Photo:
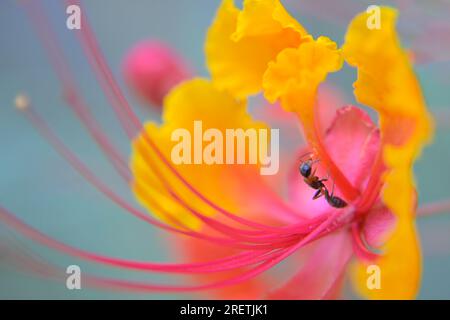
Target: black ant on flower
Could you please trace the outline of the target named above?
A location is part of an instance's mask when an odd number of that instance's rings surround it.
[[[305,182],[313,189],[317,190],[312,199],[315,200],[323,196],[324,196],[329,205],[335,208],[342,208],[347,206],[347,203],[342,199],[334,195],[334,182],[331,194],[329,192],[324,182],[328,180],[328,177],[320,179],[319,177],[315,175],[317,169],[313,169],[313,164],[320,160],[314,160],[310,157],[309,159],[300,163],[299,168],[300,173],[303,177]]]

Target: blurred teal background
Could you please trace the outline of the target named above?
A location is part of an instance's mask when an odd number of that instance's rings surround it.
[[[177,259],[164,245],[166,238],[163,233],[124,213],[85,182],[34,130],[13,106],[14,97],[20,92],[25,92],[57,132],[96,172],[100,177],[128,200],[134,201],[132,194],[118,177],[61,99],[59,84],[30,22],[16,0],[3,0],[0,4],[0,203],[33,226],[46,233],[72,245],[110,255],[133,259],[160,261],[173,261]],[[290,12],[314,35],[324,34],[342,44],[346,24],[350,18],[371,4],[391,4],[400,7],[400,30],[406,46],[411,46],[421,62],[416,68],[430,109],[439,119],[434,145],[428,147],[415,168],[419,192],[419,204],[450,198],[450,93],[450,32],[445,22],[450,15],[450,1],[385,1],[371,2],[351,0],[341,1],[304,1],[284,1]],[[84,12],[90,19],[102,49],[116,77],[125,89],[121,74],[121,62],[126,52],[138,41],[151,38],[163,40],[178,51],[191,65],[196,74],[208,76],[204,65],[203,44],[205,33],[220,1],[202,0],[90,0],[84,2]],[[73,32],[66,29],[65,22],[66,16],[63,1],[47,0],[42,2],[68,56],[85,98],[113,141],[117,142],[123,154],[129,155],[129,145],[121,131],[91,71]],[[450,214],[418,219],[424,258],[423,280],[419,299],[450,299]],[[67,299],[90,298],[170,298],[189,297],[182,295],[141,295],[106,292],[88,289],[68,291],[62,282],[51,282],[14,270],[4,257],[0,256],[0,298],[60,298]],[[17,237],[5,227],[0,226],[0,241],[10,238],[18,239],[27,247],[65,268],[68,264],[79,264],[83,271],[97,272],[105,276],[125,276],[132,279],[162,280],[161,276],[152,276],[97,267],[53,252]],[[354,103],[351,88],[355,73],[348,69],[331,77],[330,81],[342,90],[349,103]],[[143,119],[156,118],[157,114],[140,106],[134,96],[127,95]],[[433,33],[423,27],[433,23]],[[174,283],[181,280],[176,277],[167,280]],[[435,23],[442,18],[444,24]]]

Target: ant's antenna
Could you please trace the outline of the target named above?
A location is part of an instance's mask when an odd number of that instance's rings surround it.
[[[300,161],[304,159],[305,157],[310,156],[311,161],[314,158],[310,155],[312,155],[316,154],[312,151],[311,151],[309,152],[308,152],[302,155],[298,158]],[[320,158],[319,160],[318,158],[314,160],[310,163],[313,164],[319,162],[320,162]]]
[[[313,154],[313,152],[308,152],[304,154],[299,157],[298,159],[301,160],[307,156]]]

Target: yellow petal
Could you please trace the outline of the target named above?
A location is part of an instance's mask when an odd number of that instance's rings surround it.
[[[289,14],[282,5],[279,0],[245,0],[243,4],[243,10],[239,12],[236,30],[232,37],[235,42],[247,37],[262,36],[274,34],[280,35],[280,34],[289,29],[302,35],[306,35],[306,32],[302,26],[292,17]]]
[[[384,177],[385,185],[382,197],[384,202],[397,217],[397,225],[392,235],[382,249],[384,254],[376,263],[381,269],[381,290],[369,290],[366,285],[366,265],[360,264],[355,267],[354,279],[357,290],[366,297],[381,299],[407,299],[415,297],[419,288],[421,269],[421,257],[414,223],[415,207],[415,192],[413,174],[413,165],[423,146],[432,138],[432,121],[425,104],[420,87],[408,58],[408,53],[401,48],[395,28],[397,13],[393,8],[381,7],[381,29],[371,29],[366,26],[370,14],[364,13],[357,16],[350,24],[343,49],[345,58],[350,65],[357,67],[358,75],[357,80],[354,84],[354,91],[357,101],[373,108],[379,112],[383,149],[383,158],[387,171]]]
[[[200,221],[192,213],[177,202],[166,189],[163,181],[169,184],[171,189],[194,209],[209,217],[217,212],[199,199],[163,165],[148,144],[148,137],[155,141],[161,151],[178,172],[182,176],[209,200],[228,210],[242,214],[251,209],[253,183],[243,184],[243,175],[247,174],[254,178],[255,183],[261,180],[257,165],[241,165],[205,164],[204,159],[201,164],[175,164],[171,160],[171,153],[174,146],[179,144],[179,140],[172,141],[171,137],[174,130],[184,128],[190,133],[192,154],[191,159],[193,163],[193,149],[195,143],[200,143],[203,147],[209,143],[202,142],[203,136],[195,136],[194,129],[194,121],[202,121],[202,129],[203,133],[210,128],[217,128],[224,138],[224,160],[226,154],[225,129],[267,129],[263,123],[253,121],[246,109],[245,101],[238,101],[228,93],[216,89],[210,81],[203,79],[195,79],[183,83],[173,89],[166,98],[164,103],[163,124],[159,126],[153,123],[148,123],[145,128],[133,142],[133,149],[131,161],[131,168],[134,179],[132,185],[133,190],[139,202],[151,212],[163,220],[175,224],[164,213],[171,213],[185,226],[196,228],[200,227]]]
[[[282,101],[285,95],[296,90],[300,90],[310,98],[314,98],[317,90],[320,83],[324,81],[328,73],[338,71],[342,65],[342,58],[336,44],[327,37],[319,37],[315,42],[310,36],[304,37],[304,43],[297,48],[289,48],[284,50],[277,56],[276,61],[270,62],[267,70],[264,76],[264,80],[263,84],[265,97],[272,103],[281,97]],[[300,105],[296,105],[282,104],[287,111],[296,112],[300,114],[311,110],[315,103],[309,99],[305,99]]]
[[[420,249],[413,220],[404,219],[397,222],[396,229],[383,249],[386,253],[375,262],[370,263],[377,265],[380,269],[380,289],[369,289],[367,282],[371,274],[370,269],[367,269],[368,265],[361,262],[357,262],[353,265],[352,272],[352,281],[357,292],[364,297],[372,299],[414,299],[419,289],[421,273],[421,260]]]
[[[301,25],[290,16],[278,0],[245,0],[242,11],[235,7],[233,0],[223,0],[219,9],[206,37],[205,50],[207,65],[213,80],[219,89],[226,89],[238,98],[244,98],[261,90],[262,78],[269,62],[274,59],[279,52],[285,48],[298,46],[306,32]]]

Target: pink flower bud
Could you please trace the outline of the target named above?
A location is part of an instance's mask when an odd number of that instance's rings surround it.
[[[185,63],[172,49],[163,43],[151,40],[139,43],[129,51],[124,60],[123,73],[128,84],[133,90],[140,97],[147,103],[157,106],[162,106],[163,100],[166,94],[176,85],[190,76]]]

